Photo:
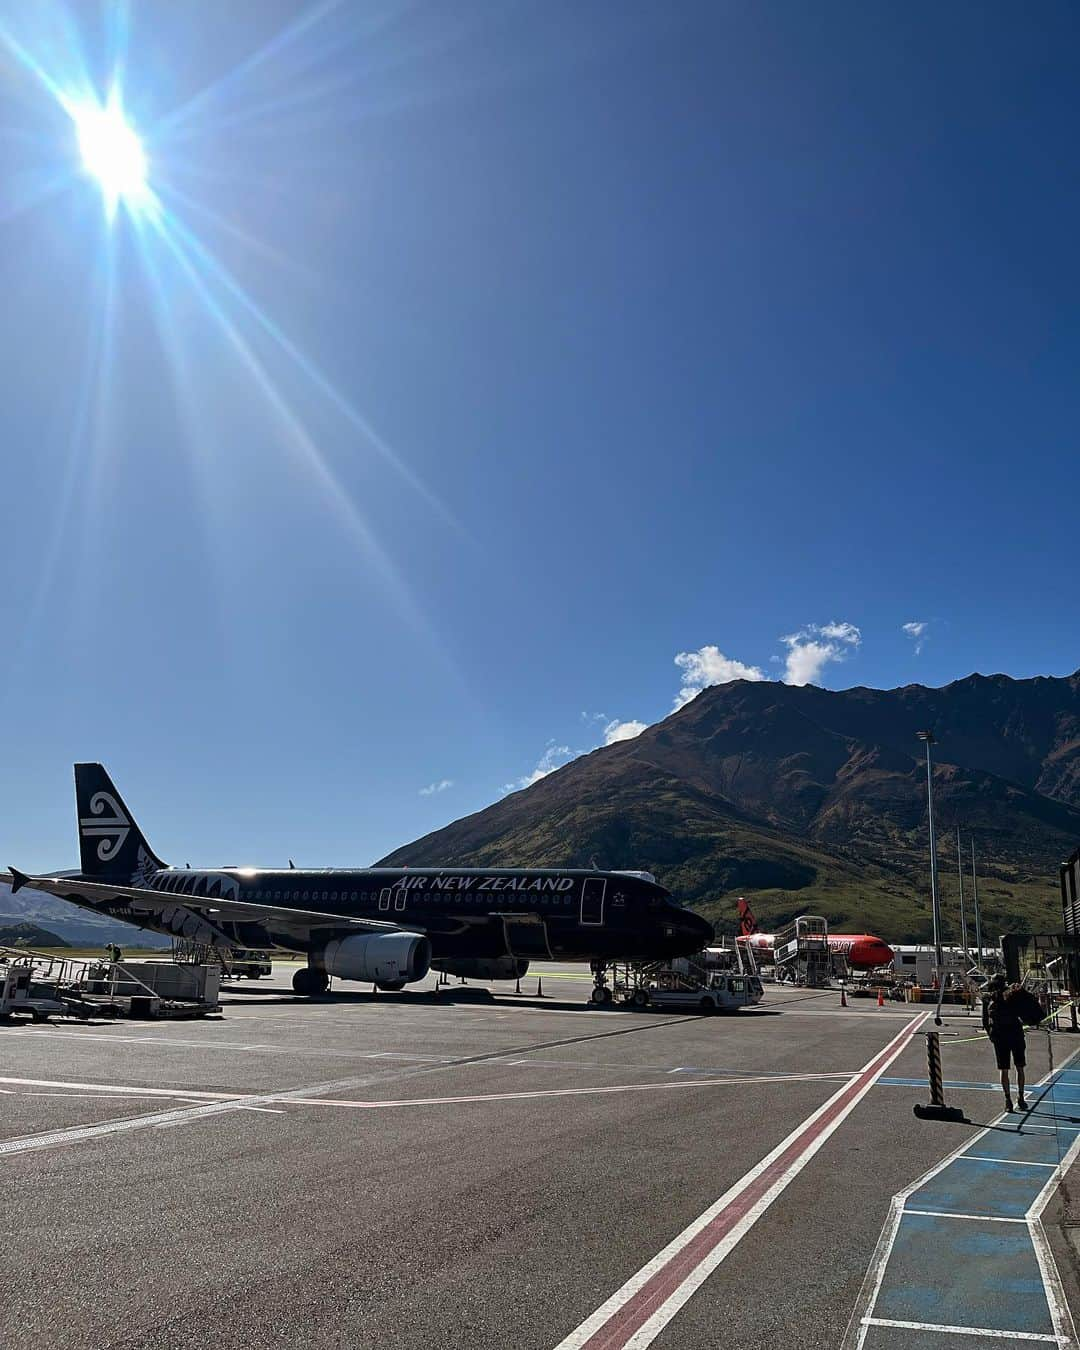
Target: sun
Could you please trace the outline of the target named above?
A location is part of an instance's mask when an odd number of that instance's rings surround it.
[[[74,122],[84,171],[96,181],[102,194],[107,217],[112,220],[121,201],[132,212],[151,206],[155,199],[148,182],[149,162],[138,134],[125,117],[118,91],[114,87],[104,105],[91,101],[74,106],[69,110]]]

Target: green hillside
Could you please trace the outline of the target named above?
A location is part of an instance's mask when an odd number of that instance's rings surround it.
[[[680,898],[708,916],[721,931],[733,931],[736,897],[749,897],[764,927],[771,928],[802,912],[823,913],[836,927],[874,930],[895,941],[924,941],[930,933],[925,767],[915,730],[930,725],[939,737],[935,790],[942,891],[948,923],[957,907],[954,825],[977,838],[985,937],[1022,929],[1054,930],[1059,924],[1057,865],[1080,841],[1080,685],[1077,678],[1027,680],[974,676],[941,689],[831,691],[766,682],[737,682],[707,689],[690,704],[634,739],[595,751],[485,809],[397,850],[382,861],[395,865],[589,865],[650,870]]]

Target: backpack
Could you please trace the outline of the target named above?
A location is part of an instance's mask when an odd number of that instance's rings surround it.
[[[1036,1026],[1041,1023],[1045,1015],[1042,1006],[1037,999],[1029,990],[1021,988],[1008,999],[1009,1003],[1022,1022],[1029,1026]]]

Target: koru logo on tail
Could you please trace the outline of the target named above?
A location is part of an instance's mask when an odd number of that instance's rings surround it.
[[[105,791],[98,791],[93,794],[89,804],[90,816],[80,818],[80,830],[84,837],[101,839],[96,851],[99,861],[106,862],[112,860],[122,847],[130,831],[131,823],[112,794]]]

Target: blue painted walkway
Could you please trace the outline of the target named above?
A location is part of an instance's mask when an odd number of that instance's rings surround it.
[[[844,1342],[845,1350],[1000,1350],[1012,1344],[1051,1345],[1080,1350],[1038,1215],[1057,1182],[1059,1164],[1080,1147],[1080,1067],[1061,1070],[1052,1081],[1029,1089],[1029,1112],[1005,1114],[895,1199],[892,1214],[879,1242],[853,1323]]]

